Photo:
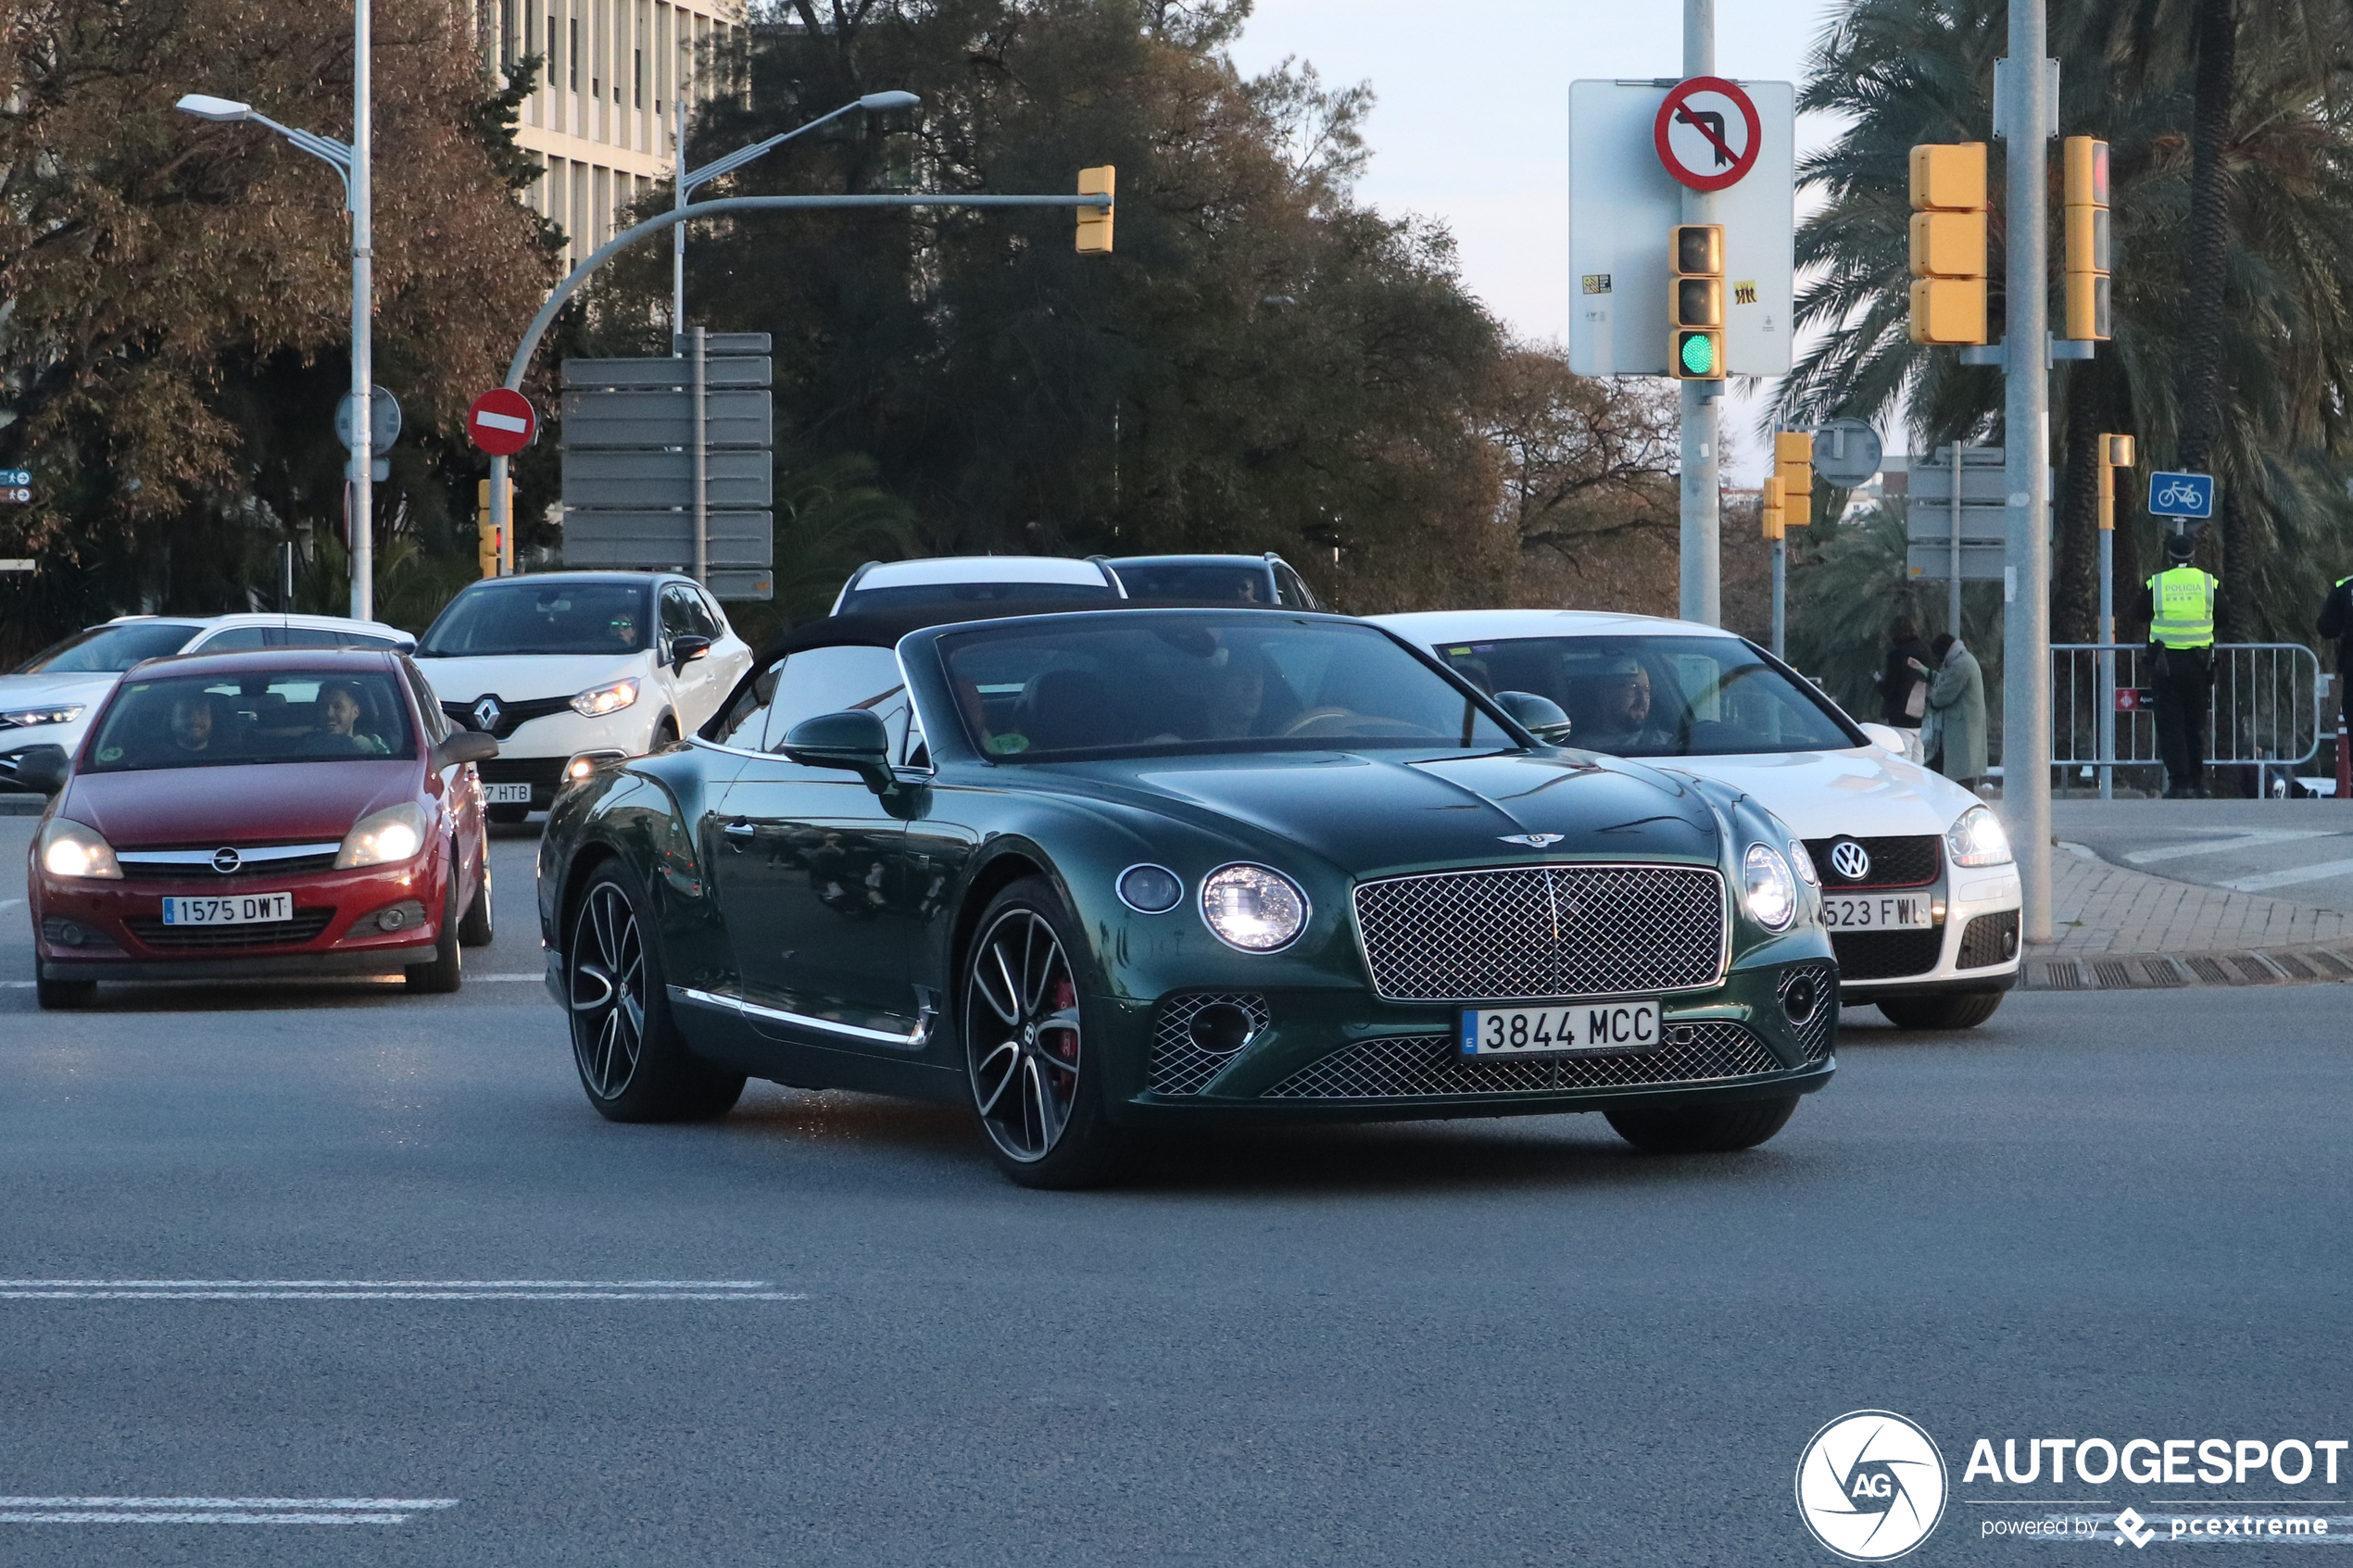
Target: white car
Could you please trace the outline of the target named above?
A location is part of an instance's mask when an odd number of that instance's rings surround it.
[[[459,591],[420,639],[416,656],[446,713],[461,725],[490,734],[499,741],[499,757],[477,765],[492,822],[515,822],[550,805],[564,784],[586,776],[598,763],[654,751],[695,732],[712,715],[751,663],[752,651],[735,633],[715,600],[689,576],[660,573],[572,571],[483,580]]]
[[[2020,885],[2006,836],[1994,814],[1969,791],[1908,759],[1901,732],[1853,721],[1812,684],[1746,640],[1711,626],[1646,616],[1536,609],[1431,612],[1374,617],[1490,692],[1529,691],[1560,706],[1571,722],[1564,745],[1641,759],[1743,789],[1781,819],[1805,841],[1840,964],[1843,1001],[1877,1004],[1893,1023],[1910,1028],[1970,1027],[1991,1017],[2019,972]]]
[[[830,611],[837,615],[965,602],[1070,599],[1077,603],[1113,601],[1129,596],[1105,557],[1078,558],[994,556],[936,558],[893,562],[868,562],[850,574]]]
[[[124,671],[146,659],[183,653],[216,653],[292,646],[414,649],[416,638],[385,623],[324,616],[258,612],[207,616],[130,615],[87,628],[43,650],[13,672],[0,676],[0,788],[12,787],[17,756],[29,746],[57,745],[74,754],[91,719]]]

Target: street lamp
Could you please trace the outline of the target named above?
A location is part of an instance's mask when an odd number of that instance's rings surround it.
[[[273,131],[296,146],[334,168],[343,181],[352,221],[352,426],[350,488],[350,615],[357,620],[372,620],[372,509],[371,310],[372,274],[370,81],[370,0],[356,0],[355,140],[347,144],[277,122],[245,103],[201,94],[184,94],[176,105],[180,111],[214,122],[254,122]]]
[[[895,90],[870,94],[799,127],[740,149],[683,175],[676,181],[673,207],[684,209],[692,191],[760,157],[785,142],[855,110],[886,111],[912,107],[922,102],[916,94]],[[673,228],[673,334],[684,333],[686,226],[682,223]],[[676,157],[683,167],[686,128],[684,96],[677,99]]]

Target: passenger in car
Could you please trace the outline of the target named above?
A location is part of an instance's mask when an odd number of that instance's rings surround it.
[[[322,683],[316,703],[317,727],[302,740],[299,750],[310,754],[388,755],[389,748],[378,735],[357,729],[365,709],[364,697],[356,684],[346,682]]]

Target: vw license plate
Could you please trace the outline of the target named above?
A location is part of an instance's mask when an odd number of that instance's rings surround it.
[[[219,897],[168,897],[162,900],[162,921],[167,925],[223,925],[290,922],[294,917],[291,893],[258,893]]]
[[[1662,1042],[1660,1003],[1655,999],[1584,1003],[1541,1008],[1464,1010],[1461,1016],[1460,1054],[1465,1057],[1636,1054],[1656,1048]]]
[[[533,797],[533,786],[527,783],[512,784],[491,784],[483,785],[484,803],[494,805],[515,804],[530,805]]]
[[[1911,929],[1929,927],[1932,923],[1930,897],[1925,893],[1906,895],[1824,896],[1824,925],[1832,930]]]

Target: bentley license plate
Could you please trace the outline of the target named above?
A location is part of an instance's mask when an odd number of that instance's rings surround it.
[[[162,901],[162,921],[167,925],[177,926],[245,924],[288,922],[295,918],[290,892],[245,894],[221,897],[165,897]]]
[[[483,785],[484,803],[494,805],[517,804],[528,805],[532,803],[533,786],[527,783],[490,784]]]
[[[1460,1024],[1460,1054],[1465,1057],[1634,1054],[1656,1048],[1662,1042],[1660,1002],[1655,999],[1582,1003],[1538,1008],[1463,1010]]]
[[[1930,927],[1932,923],[1930,897],[1926,893],[1901,895],[1824,896],[1824,925],[1832,930],[1914,929]]]

